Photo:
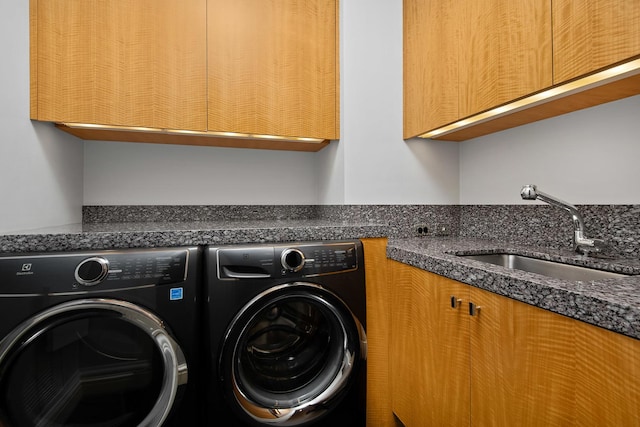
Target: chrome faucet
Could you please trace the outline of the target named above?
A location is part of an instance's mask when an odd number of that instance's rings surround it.
[[[585,227],[583,219],[576,207],[569,203],[563,201],[538,190],[536,185],[525,185],[520,192],[522,199],[527,200],[534,200],[538,199],[549,204],[560,208],[567,211],[572,217],[574,229],[573,242],[573,247],[576,252],[583,254],[587,254],[590,252],[598,252],[606,246],[604,241],[600,239],[590,239],[584,236]]]

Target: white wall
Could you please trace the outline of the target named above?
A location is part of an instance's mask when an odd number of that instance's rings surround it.
[[[5,233],[50,226],[62,225],[79,222],[81,218],[83,162],[83,142],[56,130],[48,123],[32,123],[29,119],[29,1],[1,1],[0,6],[0,50],[3,56],[0,72],[0,127],[2,134],[0,145],[0,233]]]
[[[382,204],[408,203],[445,204],[458,203],[457,144],[437,142],[405,143],[402,139],[402,2],[388,1],[349,0],[341,2],[341,139],[318,153],[297,153],[256,150],[100,142],[86,142],[85,149],[84,205],[137,204]]]
[[[402,2],[397,1],[341,0],[341,60],[342,120],[341,141],[344,159],[344,203],[349,204],[456,204],[458,200],[458,147],[457,143],[430,141],[416,141],[404,142],[402,138],[402,68]]]
[[[629,98],[463,142],[460,147],[460,204],[509,204],[532,203],[520,199],[519,192],[523,184],[537,184],[540,190],[574,204],[640,204],[640,95]]]
[[[285,151],[233,149],[228,148],[151,144],[85,141],[84,205],[205,205],[228,204],[315,204],[318,198],[318,187],[317,182],[318,168],[312,153],[289,152]]]

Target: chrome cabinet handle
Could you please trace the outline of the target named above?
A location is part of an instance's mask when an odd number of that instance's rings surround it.
[[[451,308],[456,309],[461,306],[462,302],[462,299],[455,298],[457,297],[453,295],[450,298],[450,300]]]
[[[475,304],[476,303],[470,302],[469,303],[469,314],[470,316],[474,316],[479,315],[480,311],[482,307]]]

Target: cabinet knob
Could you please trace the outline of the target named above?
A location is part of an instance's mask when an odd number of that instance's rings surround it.
[[[476,303],[470,302],[469,303],[469,315],[474,316],[479,315],[480,311],[482,307],[475,304]]]
[[[450,298],[451,302],[451,308],[456,309],[461,306],[462,302],[462,299],[459,299],[452,295]]]

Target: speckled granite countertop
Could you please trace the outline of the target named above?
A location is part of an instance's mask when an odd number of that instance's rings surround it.
[[[124,248],[159,247],[260,242],[327,240],[388,236],[393,234],[390,226],[377,223],[350,221],[322,220],[297,220],[272,220],[169,222],[111,223],[82,224],[34,230],[22,233],[0,235],[0,253],[19,253]]]
[[[553,250],[522,246],[516,244],[466,238],[411,238],[407,239],[390,239],[386,252],[389,258],[483,289],[636,338],[640,340],[640,276],[604,279],[595,281],[570,281],[557,279],[460,257],[455,254],[500,253],[506,252],[630,274],[640,274],[640,262],[636,260],[604,260],[575,255],[570,250]]]

